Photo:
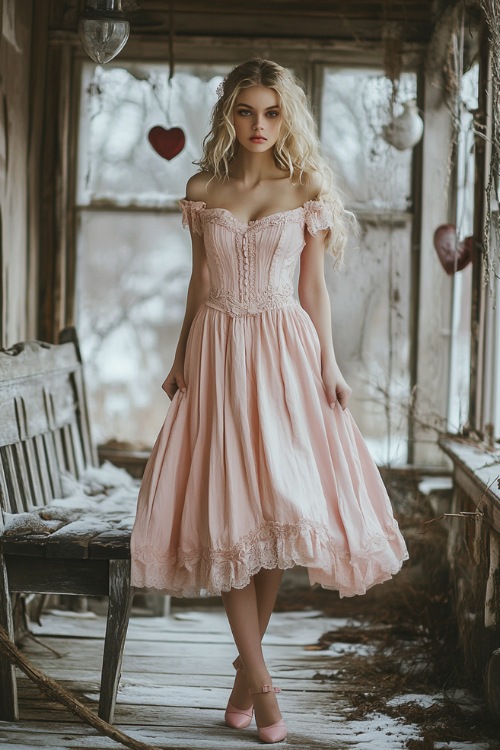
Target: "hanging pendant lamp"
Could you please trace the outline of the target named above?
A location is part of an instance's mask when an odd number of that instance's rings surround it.
[[[83,46],[87,53],[96,63],[103,64],[113,59],[124,47],[129,37],[130,25],[121,7],[121,0],[87,0],[86,8],[79,21],[79,35]]]

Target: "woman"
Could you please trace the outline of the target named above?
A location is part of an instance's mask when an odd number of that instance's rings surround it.
[[[336,362],[332,340],[331,310],[324,274],[325,249],[341,261],[349,221],[320,152],[314,123],[304,93],[289,71],[270,61],[255,59],[238,66],[225,78],[213,115],[198,173],[189,180],[181,208],[192,237],[192,270],[185,315],[173,365],[162,387],[172,402],[144,473],[132,539],[132,583],[137,586],[154,587],[177,596],[199,595],[202,591],[221,595],[238,652],[235,683],[225,713],[226,724],[239,729],[250,725],[254,711],[260,739],[268,744],[285,739],[286,731],[260,645],[271,615],[284,570],[298,563],[308,568],[311,582],[347,595],[359,594],[397,572],[408,555],[381,478],[347,407],[351,392]],[[299,258],[298,300],[294,295],[294,274]]]

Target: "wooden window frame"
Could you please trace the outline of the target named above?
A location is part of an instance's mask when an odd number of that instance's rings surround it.
[[[484,282],[483,235],[487,217],[486,188],[491,157],[492,127],[492,73],[491,50],[488,41],[486,22],[484,20],[481,32],[478,95],[478,107],[476,112],[475,165],[474,224],[475,252],[472,275],[471,336],[470,382],[469,397],[469,427],[482,437],[490,435],[489,440],[494,441],[490,426],[492,422],[492,411],[498,410],[495,390],[500,373],[495,372],[495,364],[498,360],[500,341],[500,329],[494,303]],[[496,436],[500,434],[500,424],[494,424]],[[498,292],[499,285],[495,281]]]
[[[48,125],[56,123],[53,147],[45,161],[49,167],[49,156],[56,161],[56,171],[45,176],[42,190],[52,211],[41,233],[44,251],[40,298],[39,339],[56,342],[59,329],[75,324],[76,304],[77,244],[79,216],[80,211],[120,210],[119,206],[79,206],[76,201],[76,173],[77,167],[82,65],[87,58],[76,36],[63,32],[57,32],[52,35],[49,47],[49,68],[59,80],[58,93],[45,116]],[[320,123],[323,75],[325,67],[383,70],[383,50],[368,44],[330,42],[306,39],[301,40],[235,39],[185,37],[175,40],[176,62],[190,64],[235,64],[240,60],[265,53],[282,64],[294,68],[310,93],[313,110]],[[152,40],[140,39],[130,40],[117,62],[165,63],[168,37]],[[417,146],[413,163],[412,211],[393,211],[385,218],[392,223],[396,219],[413,222],[412,247],[418,242],[418,182],[414,179],[422,157]],[[403,56],[403,70],[416,73],[418,91],[421,83],[421,45],[414,44],[407,47]],[[418,334],[418,316],[410,310],[410,338],[413,351]],[[362,221],[373,219],[384,220],[383,213],[375,211],[358,212]],[[412,278],[412,298],[409,307],[417,303],[418,279]],[[160,209],[145,207],[126,207],[121,210],[158,213]],[[413,263],[410,273],[418,275],[418,253],[412,252]],[[411,453],[412,418],[410,414],[408,434]]]

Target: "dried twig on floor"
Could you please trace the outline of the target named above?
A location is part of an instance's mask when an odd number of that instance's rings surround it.
[[[43,673],[24,656],[10,639],[4,628],[0,624],[0,653],[27,675],[30,680],[36,684],[38,688],[50,698],[63,705],[79,718],[94,728],[101,734],[108,737],[132,750],[159,750],[154,747],[136,740],[113,726],[97,716],[51,678]]]

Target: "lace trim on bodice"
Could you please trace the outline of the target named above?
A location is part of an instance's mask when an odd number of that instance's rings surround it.
[[[295,222],[304,223],[309,233],[315,236],[319,230],[331,229],[333,225],[333,210],[331,205],[320,200],[311,200],[296,208],[274,213],[264,217],[245,223],[237,219],[227,208],[207,208],[205,202],[183,199],[179,201],[182,212],[182,223],[184,227],[189,229],[194,233],[202,235],[205,221],[219,224],[232,231],[244,233],[255,227],[262,229],[270,225],[283,224]]]
[[[292,277],[300,252],[300,238],[293,237],[295,251],[283,259],[292,236],[284,229],[291,224],[296,224],[298,233],[305,224],[310,234],[316,234],[318,230],[330,227],[332,223],[332,207],[320,201],[309,201],[297,208],[279,212],[245,223],[236,218],[227,208],[207,208],[205,202],[181,200],[183,226],[189,226],[192,233],[203,234],[207,226],[214,225],[228,230],[231,239],[230,262],[236,264],[235,284],[226,289],[220,280],[227,278],[224,271],[219,241],[226,241],[205,237],[207,254],[216,271],[212,276],[207,305],[232,316],[257,315],[269,310],[274,310],[299,304],[293,295]],[[270,226],[278,228],[277,233],[273,233],[273,254],[269,270],[268,283],[257,288],[256,271],[259,261],[257,250],[260,234]]]
[[[266,311],[297,305],[298,303],[293,294],[293,285],[284,285],[278,290],[269,287],[261,292],[256,293],[247,301],[241,302],[232,290],[219,290],[213,287],[210,289],[209,296],[205,303],[208,306],[226,313],[232,317],[236,317],[244,315],[258,315]]]

